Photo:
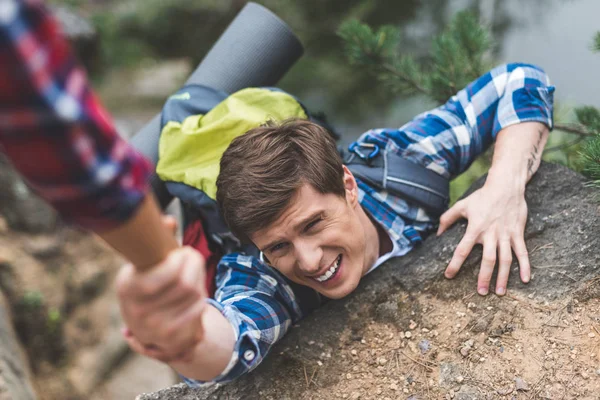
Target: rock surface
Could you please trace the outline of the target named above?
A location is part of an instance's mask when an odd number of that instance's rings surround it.
[[[357,290],[344,300],[330,302],[306,318],[277,345],[265,362],[250,374],[229,385],[204,391],[193,390],[181,385],[151,394],[137,396],[139,400],[180,399],[184,400],[217,398],[238,399],[279,399],[306,398],[314,389],[339,384],[345,377],[338,368],[345,360],[341,341],[360,340],[371,324],[387,323],[400,327],[407,331],[412,319],[416,320],[419,313],[418,303],[409,303],[405,300],[426,290],[428,296],[447,302],[469,298],[473,299],[464,312],[457,312],[456,322],[468,312],[483,309],[486,314],[466,326],[470,332],[488,332],[490,343],[512,333],[514,326],[504,323],[492,330],[492,320],[484,318],[496,312],[494,307],[474,304],[494,297],[471,297],[475,289],[481,249],[475,250],[468,259],[457,278],[452,281],[444,280],[442,273],[466,229],[463,221],[439,238],[429,237],[422,246],[406,256],[393,260],[365,278]],[[600,294],[597,283],[600,263],[600,210],[595,191],[587,187],[582,176],[562,166],[544,163],[529,186],[526,194],[529,210],[526,239],[534,275],[528,286],[519,281],[517,263],[513,262],[509,284],[509,295],[514,297],[510,303],[527,303],[530,308],[545,309],[568,296],[583,302]],[[308,377],[314,365],[329,351],[335,356],[318,373],[318,384],[311,388]],[[422,363],[431,370],[443,368],[440,379],[445,386],[452,387],[451,372],[457,368],[441,363],[433,367]],[[455,388],[457,398],[477,398],[472,387]],[[484,353],[475,358],[471,353],[467,362],[485,362]],[[382,378],[390,388],[397,391],[397,385]],[[482,179],[473,185],[472,191],[483,184]],[[359,374],[348,373],[348,382]],[[458,343],[452,354],[457,354],[460,348]],[[384,373],[386,366],[379,366],[379,372]],[[414,347],[415,338],[406,342]],[[465,335],[463,327],[455,333]],[[306,377],[306,365],[311,366]],[[505,351],[506,343],[498,352]],[[473,353],[479,353],[479,345]]]
[[[9,227],[14,230],[35,233],[52,231],[55,227],[57,222],[57,217],[54,210],[36,195],[32,194],[30,190],[24,183],[3,154],[0,154],[0,191],[0,216],[4,217]]]
[[[30,373],[21,348],[13,330],[8,306],[5,298],[0,290],[0,400],[33,400],[37,398],[35,395],[29,379]]]

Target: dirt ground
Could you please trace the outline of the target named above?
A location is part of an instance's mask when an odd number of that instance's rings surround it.
[[[302,378],[311,390],[301,397],[305,399],[590,399],[600,399],[600,299],[594,298],[583,302],[570,298],[552,306],[524,300],[512,295],[501,298],[494,296],[481,297],[472,293],[459,300],[448,301],[426,292],[404,301],[411,310],[411,322],[406,326],[373,322],[358,336],[350,330],[341,336],[340,348],[335,355],[325,351],[317,363],[304,365]],[[320,376],[332,374],[327,365],[331,357],[338,359],[335,373],[341,379],[334,385],[325,384]],[[318,342],[310,341],[308,345],[319,346]]]

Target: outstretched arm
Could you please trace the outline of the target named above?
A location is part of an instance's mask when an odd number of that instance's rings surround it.
[[[498,251],[501,265],[497,286],[498,294],[504,294],[509,268],[511,246],[518,256],[523,280],[529,280],[529,264],[523,238],[527,209],[523,195],[525,184],[537,169],[552,121],[554,87],[550,85],[549,78],[538,66],[514,63],[499,66],[474,81],[454,96],[444,105],[420,115],[399,129],[382,129],[369,131],[359,139],[377,144],[388,151],[395,151],[405,158],[452,179],[467,169],[475,159],[496,141],[496,154],[484,188],[458,203],[441,218],[440,234],[461,217],[467,218],[469,223],[467,234],[457,249],[446,273],[447,278],[454,276],[476,243],[484,243],[484,258],[479,278],[479,293],[486,294]]]
[[[535,122],[526,122],[505,128],[498,133],[492,165],[484,186],[466,198],[458,202],[441,217],[438,235],[442,233],[460,218],[468,219],[467,231],[457,247],[445,273],[446,277],[451,278],[456,275],[475,244],[483,244],[483,256],[478,281],[478,293],[486,296],[497,259],[499,265],[496,283],[496,294],[505,295],[512,258],[511,248],[519,261],[521,280],[526,283],[530,278],[530,267],[528,254],[524,239],[524,231],[527,218],[527,206],[524,195],[526,185],[538,168],[541,160],[542,152],[548,138],[548,129],[545,125]]]
[[[165,262],[138,279],[132,279],[137,272],[130,267],[122,271],[118,280],[119,296],[128,298],[121,301],[123,314],[131,316],[136,325],[125,332],[125,336],[130,346],[139,353],[166,362],[184,377],[186,384],[195,387],[201,387],[207,384],[228,382],[258,366],[270,349],[303,314],[298,298],[283,278],[256,258],[239,254],[231,254],[223,257],[218,267],[217,280],[218,288],[214,299],[207,299],[203,292],[205,276],[198,254],[190,249],[183,248],[171,253]],[[186,341],[188,329],[197,329],[195,340]]]

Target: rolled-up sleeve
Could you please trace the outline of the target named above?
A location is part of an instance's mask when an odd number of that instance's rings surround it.
[[[58,211],[64,220],[97,231],[106,230],[119,225],[133,215],[148,191],[147,179],[152,168],[148,161],[118,135],[110,118],[90,88],[85,73],[78,65],[57,23],[51,16],[41,2],[7,0],[2,3],[2,15],[0,19],[0,124],[0,146],[15,167],[35,191]]]
[[[360,140],[377,144],[382,148],[399,153],[405,158],[422,165],[450,179],[465,171],[477,157],[493,143],[499,131],[514,124],[533,121],[542,123],[551,129],[553,125],[553,95],[555,90],[545,72],[537,66],[520,63],[512,63],[496,67],[470,84],[447,101],[444,105],[416,116],[412,121],[397,129],[375,129],[364,133]]]
[[[224,371],[212,381],[208,382],[182,378],[190,387],[203,387],[217,383],[225,383],[233,380],[257,367],[269,352],[273,345],[283,337],[293,324],[303,317],[298,298],[282,276],[255,257],[238,254],[231,254],[222,259],[217,271],[217,290],[214,298],[208,302],[219,310],[231,324],[235,334],[236,342],[230,361]]]

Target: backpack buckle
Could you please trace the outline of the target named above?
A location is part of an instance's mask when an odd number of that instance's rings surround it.
[[[349,151],[355,154],[363,160],[368,163],[373,159],[379,155],[380,149],[378,145],[371,143],[363,143],[353,142],[349,147]],[[363,149],[370,149],[370,153],[365,153],[360,150]]]

